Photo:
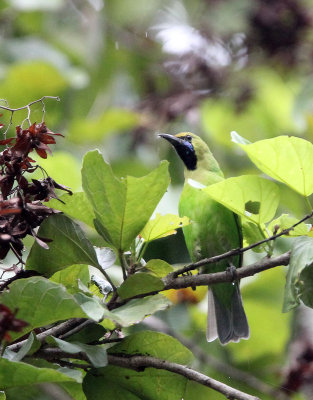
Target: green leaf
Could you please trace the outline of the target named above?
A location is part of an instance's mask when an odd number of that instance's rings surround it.
[[[79,291],[79,281],[83,283],[86,287],[90,281],[89,269],[87,265],[72,265],[62,270],[58,271],[49,278],[53,282],[63,284],[66,288],[69,293],[75,293]]]
[[[98,369],[96,374],[92,371],[88,373],[83,383],[83,389],[88,399],[98,400],[103,399],[104,392],[107,400],[120,399],[126,400],[143,399],[174,400],[183,398],[186,388],[187,379],[179,375],[163,370],[148,368],[141,372],[114,366]],[[143,331],[127,337],[119,344],[110,349],[110,354],[125,354],[125,357],[135,354],[143,354],[185,365],[190,363],[193,359],[193,354],[174,338],[167,335],[156,332],[148,331]]]
[[[267,179],[252,175],[245,175],[237,177],[226,179],[202,189],[211,196],[215,200],[240,215],[257,224],[265,223],[273,218],[279,203],[279,190],[276,184]]]
[[[59,385],[75,400],[86,400],[86,398],[83,392],[82,385],[83,384],[71,382],[65,382],[60,384]]]
[[[11,336],[13,340],[36,328],[70,318],[91,318],[97,321],[102,317],[104,310],[97,300],[83,295],[84,294],[71,295],[65,290],[64,286],[54,283],[47,279],[42,277],[32,277],[25,279],[21,279],[13,282],[10,286],[10,291],[6,292],[1,295],[1,302],[13,310],[18,308],[17,317],[26,321],[29,325],[21,332],[15,333],[14,331]]]
[[[188,217],[180,217],[176,215],[172,214],[168,214],[164,215],[157,214],[155,218],[151,220],[149,220],[140,234],[143,239],[147,242],[149,242],[169,235],[176,234],[176,229],[181,228],[191,223]]]
[[[34,384],[46,382],[75,382],[76,380],[56,370],[48,368],[38,368],[31,365],[19,362],[10,361],[4,358],[0,358],[0,387],[4,389],[31,384]]]
[[[155,275],[160,278],[162,278],[170,273],[174,271],[174,269],[171,265],[164,261],[159,259],[150,259],[145,266],[145,268],[152,272]]]
[[[164,288],[164,284],[161,279],[155,276],[151,275],[147,273],[138,273],[128,277],[122,284],[118,289],[118,293],[121,298],[124,299],[128,298],[144,293],[156,291],[160,291]]]
[[[76,264],[89,264],[99,268],[96,254],[92,245],[86,237],[79,225],[67,217],[61,214],[57,214],[49,217],[42,223],[38,232],[38,237],[48,238],[52,240],[49,244],[49,250],[45,249],[35,242],[32,247],[26,262],[26,269],[35,270],[46,276],[50,276],[54,273],[68,266]]]
[[[52,208],[59,210],[63,212],[68,216],[83,222],[94,229],[94,225],[93,221],[95,217],[93,209],[86,196],[84,192],[76,192],[71,195],[67,194],[63,194],[60,198],[65,204],[55,199],[50,200],[46,205]]]
[[[285,292],[284,297],[283,312],[287,312],[294,308],[300,304],[300,299],[304,290],[306,290],[305,283],[302,278],[302,274],[308,266],[310,273],[312,272],[313,260],[313,238],[309,237],[302,237],[295,238],[291,250],[290,262],[286,280]],[[308,300],[307,294],[303,297]],[[307,272],[303,276],[307,278]]]
[[[69,129],[69,139],[76,143],[89,143],[92,141],[98,141],[114,133],[129,130],[135,127],[139,121],[139,114],[129,110],[116,108],[104,111],[101,116],[97,118],[78,119],[74,120]]]
[[[287,214],[282,214],[281,216],[274,220],[270,222],[270,223],[267,228],[272,233],[276,232],[277,233],[281,232],[281,231],[289,228],[299,221],[298,219]],[[310,225],[304,224],[306,223],[301,223],[291,230],[289,231],[288,236],[303,236],[309,234],[310,229]]]
[[[313,191],[313,172],[312,168],[313,150],[313,144],[306,140],[296,137],[281,136],[270,139],[262,140],[251,144],[239,145],[248,155],[252,162],[263,172],[275,179],[287,185],[297,192],[304,196],[309,196]]]
[[[165,360],[186,365],[193,361],[193,356],[190,350],[183,345],[176,339],[171,336],[159,332],[147,331],[138,332],[128,336],[122,341],[109,349],[109,354],[121,354],[121,353],[130,355],[133,354],[145,354]]]
[[[21,347],[12,360],[13,361],[20,361],[28,354],[32,354],[38,350],[40,348],[41,344],[37,339],[33,332],[32,331],[27,339],[26,343]]]
[[[128,250],[131,243],[144,227],[167,188],[169,183],[168,166],[168,162],[162,162],[159,167],[146,176],[139,178],[130,177],[120,180],[115,177],[109,164],[105,163],[101,154],[97,151],[93,151],[86,154],[84,158],[82,173],[82,177],[83,187],[87,197],[93,206],[96,217],[96,228],[106,241],[110,243],[116,248],[120,250]]]
[[[124,305],[110,312],[110,311],[105,310],[104,317],[123,327],[127,327],[137,323],[143,320],[146,316],[154,314],[155,312],[163,310],[169,307],[172,303],[166,297],[161,294],[152,296],[148,296],[144,298],[135,299],[131,300]]]
[[[71,354],[84,353],[88,358],[92,365],[97,368],[107,366],[107,353],[105,348],[100,345],[88,345],[83,343],[73,342],[67,342],[63,340],[51,336],[46,340],[50,344],[55,344],[63,351]]]

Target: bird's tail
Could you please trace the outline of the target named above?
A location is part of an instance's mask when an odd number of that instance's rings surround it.
[[[207,337],[208,342],[212,341],[218,337],[222,344],[226,344],[231,341],[238,342],[242,339],[248,339],[250,335],[250,331],[243,305],[238,282],[236,282],[232,297],[230,306],[226,307],[223,303],[218,300],[211,288],[209,288],[208,303]]]

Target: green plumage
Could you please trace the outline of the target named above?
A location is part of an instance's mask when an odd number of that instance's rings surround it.
[[[185,183],[179,204],[179,216],[187,216],[191,219],[192,223],[183,229],[186,244],[192,261],[196,261],[212,256],[221,254],[229,250],[243,246],[240,223],[238,217],[232,212],[209,197],[201,188],[217,182],[223,179],[223,174],[208,147],[199,137],[190,133],[182,133],[175,136],[167,135],[160,135],[172,143],[185,165]],[[209,302],[207,340],[212,341],[218,336],[222,344],[249,337],[249,329],[242,303],[238,282],[233,283],[224,283],[213,285],[209,290]],[[237,268],[241,267],[242,261],[241,256],[236,256],[202,267],[201,273],[209,273],[223,271],[232,266]]]

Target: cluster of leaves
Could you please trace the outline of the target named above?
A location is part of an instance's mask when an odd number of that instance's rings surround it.
[[[145,263],[143,256],[148,243],[175,233],[176,229],[190,223],[188,219],[169,214],[149,219],[169,184],[168,163],[163,162],[149,174],[140,178],[129,177],[118,179],[98,151],[90,151],[84,157],[82,169],[83,191],[61,195],[61,203],[55,197],[55,183],[42,192],[30,188],[39,187],[38,181],[26,184],[23,169],[3,201],[22,196],[23,201],[34,203],[49,200],[48,206],[63,213],[55,212],[41,223],[37,234],[38,238],[49,238],[49,248],[35,241],[26,260],[26,270],[35,271],[41,275],[15,280],[1,296],[3,320],[11,320],[3,334],[3,338],[18,342],[6,348],[0,362],[0,386],[11,398],[19,386],[54,381],[74,397],[101,398],[105,387],[107,398],[116,398],[116,393],[126,399],[135,395],[140,398],[194,398],[196,392],[206,397],[209,389],[192,385],[186,377],[162,370],[131,371],[113,363],[122,354],[124,358],[141,355],[148,356],[181,364],[190,364],[192,360],[189,350],[173,338],[158,332],[142,331],[122,338],[119,331],[138,324],[147,316],[169,307],[171,303],[161,292],[165,288],[166,277],[175,270],[165,260],[153,259]],[[286,215],[275,218],[279,200],[279,189],[273,181],[254,175],[227,179],[201,190],[242,217],[246,244],[254,243],[290,227],[296,222],[294,217]],[[272,178],[287,185],[307,199],[313,191],[313,179],[310,164],[313,154],[313,144],[302,139],[293,137],[281,137],[250,143],[234,133],[232,138],[248,155],[257,167]],[[293,239],[291,261],[287,279],[284,310],[288,311],[301,301],[312,307],[311,269],[312,265],[312,236],[310,226],[303,223],[288,233]],[[28,151],[17,157],[17,151],[21,152],[19,138],[5,140],[5,144],[10,145],[3,153],[31,166],[28,152],[39,147],[39,154],[47,150],[45,146],[53,140],[50,131],[45,131],[42,141],[25,130]],[[80,221],[97,233],[106,247],[95,248],[84,230],[73,219]],[[57,323],[68,320],[80,324],[82,328],[59,337]],[[274,252],[273,245],[266,242],[255,249],[270,255]],[[52,325],[51,334],[39,340],[32,332],[38,328],[44,332]],[[32,132],[40,132],[41,126],[32,128]],[[45,364],[38,364],[38,359],[46,358]],[[90,266],[95,267],[92,278],[89,271]],[[116,271],[121,271],[122,278],[116,278]],[[28,338],[19,345],[21,338],[28,334]],[[83,329],[85,319],[91,323]],[[112,340],[121,342],[112,347]],[[291,162],[293,169],[286,168]]]
[[[6,147],[0,154],[0,259],[4,259],[11,248],[21,261],[23,247],[23,243],[22,239],[27,235],[33,235],[38,243],[45,248],[47,248],[46,240],[37,236],[35,230],[43,221],[46,217],[58,212],[42,204],[42,201],[46,201],[52,198],[57,198],[55,188],[62,189],[70,192],[67,188],[57,184],[52,178],[48,176],[41,180],[32,179],[30,182],[24,175],[33,173],[38,167],[35,162],[29,155],[34,149],[40,157],[47,158],[47,152],[52,153],[47,144],[54,144],[55,140],[53,136],[62,136],[63,135],[54,133],[48,129],[44,122],[37,124],[35,123],[23,130],[21,126],[16,126],[16,136],[4,139],[0,141],[0,145],[6,145]]]

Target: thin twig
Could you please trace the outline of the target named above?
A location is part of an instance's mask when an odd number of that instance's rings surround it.
[[[27,109],[27,116],[23,122],[22,122],[21,126],[23,125],[24,121],[27,121],[30,126],[31,124],[30,118],[31,112],[31,108],[30,108],[32,105],[40,102],[42,105],[42,121],[44,120],[45,110],[45,105],[44,100],[47,99],[52,99],[60,102],[60,98],[57,96],[44,96],[39,99],[33,101],[24,106],[16,108],[12,108],[8,106],[4,106],[0,105],[0,109],[2,109],[10,112],[11,113],[9,123],[7,128],[3,134],[4,138],[6,138],[6,135],[9,129],[12,124],[13,116],[14,112],[22,110]]]
[[[108,354],[108,364],[139,371],[143,371],[146,368],[152,368],[169,371],[185,377],[186,379],[194,381],[202,385],[210,388],[224,395],[226,398],[235,400],[260,400],[259,398],[248,394],[233,388],[225,384],[183,365],[171,362],[153,357],[144,355],[136,355],[122,356]],[[42,358],[49,360],[53,360],[61,358],[80,359],[86,361],[87,359],[86,355],[82,353],[72,354],[67,353],[57,348],[49,348],[45,349],[41,349],[32,356]]]
[[[75,334],[79,332],[86,327],[92,324],[96,324],[97,323],[93,320],[84,320],[83,322],[73,327],[73,329],[67,331],[59,336],[60,339],[66,339],[66,338]]]
[[[59,336],[70,330],[74,327],[81,323],[82,321],[86,321],[86,319],[80,318],[75,318],[67,320],[67,321],[53,327],[41,333],[37,334],[36,338],[41,342],[44,342],[47,337],[50,336]],[[8,349],[12,351],[17,351],[26,343],[27,339],[21,341],[8,346]]]
[[[126,260],[125,257],[124,252],[121,250],[119,250],[118,253],[121,266],[123,274],[123,279],[126,280],[127,278],[128,265]]]

